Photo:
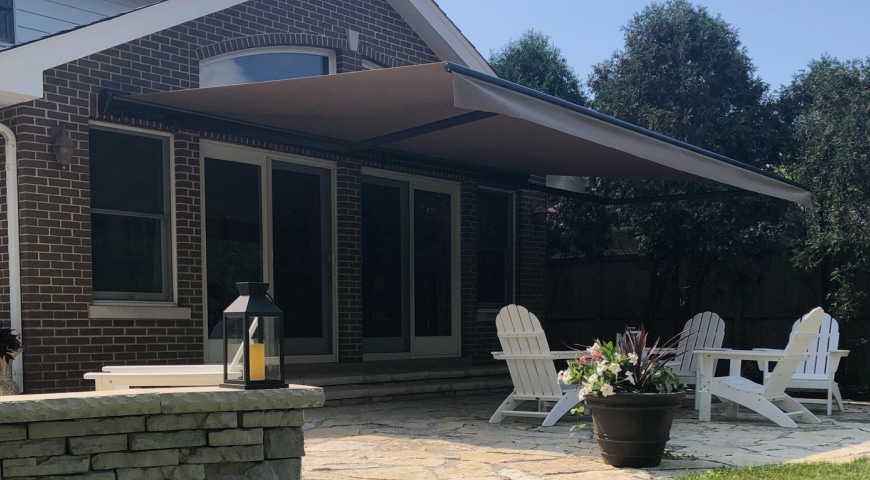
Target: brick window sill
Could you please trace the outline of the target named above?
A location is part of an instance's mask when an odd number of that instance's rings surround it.
[[[166,306],[158,305],[137,306],[127,305],[89,305],[89,319],[155,319],[178,320],[187,320],[191,319],[191,309],[187,307]]]

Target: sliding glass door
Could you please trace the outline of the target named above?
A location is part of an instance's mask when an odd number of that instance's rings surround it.
[[[458,244],[458,186],[448,182],[437,182],[415,177],[366,175],[362,178],[361,217],[364,355],[370,359],[458,355],[458,350]]]
[[[263,255],[261,203],[261,186],[262,170],[260,166],[211,158],[206,158],[204,162],[205,176],[205,227],[207,322],[208,339],[220,341],[223,336],[222,311],[239,296],[235,282],[258,282],[263,280]],[[217,348],[210,348],[214,351],[221,351]]]
[[[220,354],[219,341],[222,335],[221,312],[238,296],[234,283],[242,281],[264,281],[270,283],[270,293],[285,316],[285,348],[290,358],[306,361],[334,359],[333,268],[332,171],[301,159],[296,162],[273,159],[265,152],[204,142],[204,185],[206,292],[208,361],[217,361]]]
[[[274,298],[277,306],[285,313],[285,349],[292,355],[323,355],[332,353],[332,280],[330,174],[328,170],[274,161],[272,165],[272,270]]]
[[[409,263],[407,229],[408,222],[407,185],[400,182],[377,178],[367,178],[363,183],[361,189],[362,286],[364,353],[389,353],[410,351],[409,304]]]

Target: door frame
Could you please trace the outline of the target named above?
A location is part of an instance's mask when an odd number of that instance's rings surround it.
[[[408,209],[409,213],[408,230],[405,234],[409,235],[408,244],[410,255],[410,287],[409,304],[410,352],[363,354],[363,361],[390,360],[417,358],[458,357],[461,353],[461,186],[459,182],[377,169],[369,167],[362,167],[361,176],[376,177],[408,183]],[[413,211],[414,193],[416,189],[449,194],[451,201],[451,337],[415,337],[415,310],[414,297],[415,285],[414,274],[415,270],[414,247],[414,218]]]
[[[333,261],[330,267],[332,277],[331,288],[328,293],[332,303],[330,319],[332,326],[331,353],[320,355],[290,355],[286,357],[287,363],[295,363],[338,362],[338,313],[337,264],[335,260],[337,251],[336,176],[336,163],[254,148],[241,146],[208,140],[200,140],[200,165],[201,177],[200,200],[202,224],[201,249],[202,278],[204,285],[207,278],[206,255],[206,244],[204,165],[206,158],[257,165],[261,168],[261,192],[262,258],[263,281],[270,283],[270,295],[272,291],[273,276],[272,212],[272,162],[276,161],[317,168],[329,171],[330,205],[329,211],[331,238],[328,244]],[[218,363],[222,361],[223,352],[222,341],[208,338],[207,300],[207,290],[203,288],[202,297],[203,307],[202,328],[204,343],[204,358],[206,363]]]

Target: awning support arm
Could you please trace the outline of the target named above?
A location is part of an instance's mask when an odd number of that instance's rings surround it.
[[[349,151],[360,151],[379,147],[383,145],[400,141],[462,125],[474,122],[495,116],[496,114],[488,112],[475,111],[421,125],[362,141],[350,145]]]
[[[463,114],[354,143],[316,137],[231,119],[159,105],[154,105],[128,98],[129,94],[108,89],[103,89],[98,96],[98,110],[101,115],[142,118],[162,123],[172,128],[183,128],[244,136],[281,144],[291,143],[299,146],[344,153],[349,153],[376,148],[391,143],[481,120],[495,116],[493,113],[476,111]]]

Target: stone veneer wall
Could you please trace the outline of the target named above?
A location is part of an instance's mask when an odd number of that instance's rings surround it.
[[[212,387],[137,390],[0,397],[0,462],[3,479],[155,480],[299,479],[303,454],[303,409],[323,406],[324,396],[321,388],[294,385],[287,389],[245,391]]]

